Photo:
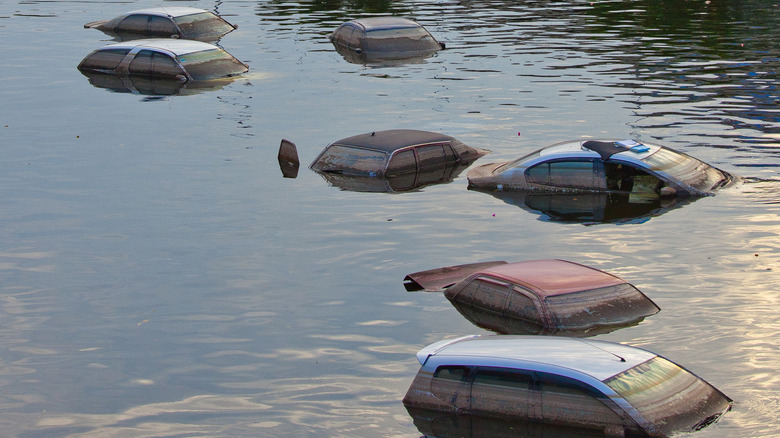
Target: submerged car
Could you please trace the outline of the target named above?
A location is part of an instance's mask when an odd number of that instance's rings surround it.
[[[522,420],[600,433],[612,437],[666,437],[675,432],[698,430],[716,421],[731,408],[732,400],[707,382],[678,365],[649,351],[611,342],[558,337],[520,336],[475,336],[437,342],[422,349],[416,355],[421,367],[402,401],[412,416],[419,417],[419,411],[440,412],[508,420]]]
[[[111,19],[91,22],[84,25],[85,28],[98,29],[111,36],[124,40],[155,37],[169,38],[167,37],[213,42],[237,28],[219,16],[206,10],[188,7],[159,7],[132,11]]]
[[[511,162],[486,164],[472,170],[467,174],[470,189],[509,191],[518,190],[571,192],[616,192],[629,193],[648,198],[674,196],[681,197],[710,195],[715,189],[729,184],[734,179],[730,174],[683,153],[659,145],[628,140],[591,140],[587,141],[568,141],[548,146]]]
[[[412,20],[398,17],[386,16],[379,16],[348,21],[339,26],[329,37],[337,51],[349,62],[360,64],[367,64],[376,62],[422,58],[432,55],[446,46],[442,43],[438,42],[424,27]]]
[[[443,291],[446,298],[468,319],[480,326],[500,333],[519,334],[560,334],[586,336],[606,332],[629,325],[638,324],[646,317],[661,311],[657,305],[634,286],[618,277],[600,270],[565,260],[534,260],[514,263],[499,261],[453,266],[409,274],[404,278],[406,290]]]
[[[336,141],[325,148],[309,167],[317,173],[390,178],[419,173],[442,173],[434,179],[444,178],[448,168],[471,163],[489,151],[473,148],[447,135],[424,131],[399,129],[373,132],[355,136]]]
[[[249,68],[230,54],[217,46],[199,41],[167,39],[144,39],[111,44],[100,48],[85,57],[77,67],[83,74],[104,74],[135,78],[145,77],[186,83],[234,76],[247,72]]]

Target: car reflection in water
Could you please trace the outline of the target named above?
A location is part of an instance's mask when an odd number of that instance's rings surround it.
[[[398,17],[386,16],[379,16],[348,21],[339,26],[329,37],[336,50],[348,62],[356,64],[373,65],[388,65],[412,63],[419,62],[443,49],[445,45],[437,41],[424,27],[412,20]]]
[[[310,168],[319,174],[331,185],[344,190],[360,192],[402,192],[418,189],[428,185],[444,183],[451,181],[476,160],[490,151],[470,147],[454,138],[443,134],[424,131],[399,129],[373,132],[342,139],[331,144],[315,159]]]
[[[145,96],[149,98],[171,96],[184,96],[220,90],[237,79],[236,77],[214,79],[208,80],[183,82],[175,79],[136,75],[119,76],[112,74],[96,72],[82,71],[83,75],[87,77],[91,85],[97,88],[102,88],[114,93],[127,93]]]
[[[445,296],[462,315],[478,326],[503,334],[550,334],[583,337],[605,333],[636,324],[660,311],[659,307],[633,285],[616,276],[600,270],[564,260],[533,260],[513,263],[499,261],[454,266],[413,273],[406,276],[404,286],[409,291],[442,291]]]
[[[644,197],[626,193],[552,193],[521,191],[510,192],[502,191],[485,191],[489,194],[509,204],[517,206],[532,213],[541,215],[540,219],[545,221],[571,223],[581,223],[587,225],[603,223],[621,224],[642,223],[650,219],[695,201],[696,197],[680,198]]]

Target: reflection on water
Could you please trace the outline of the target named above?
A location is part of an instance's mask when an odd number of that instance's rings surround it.
[[[112,92],[151,96],[183,96],[221,90],[239,77],[232,77],[202,81],[195,81],[183,82],[176,79],[134,75],[127,76],[85,71],[82,74],[88,78],[91,85],[97,88],[102,88]]]
[[[567,223],[581,223],[587,225],[603,223],[622,224],[638,224],[695,201],[697,198],[683,198],[640,197],[627,193],[580,193],[574,194],[554,193],[489,191],[487,193],[509,204],[517,206],[534,214],[538,214],[542,220]]]
[[[464,165],[446,166],[440,169],[428,170],[419,170],[391,176],[373,176],[351,175],[329,172],[317,172],[320,176],[332,186],[348,191],[361,192],[394,193],[418,190],[431,185],[447,183],[451,182],[474,162]]]
[[[0,13],[5,39],[0,137],[5,145],[0,176],[0,377],[3,432],[10,436],[50,434],[152,436],[180,433],[220,436],[418,436],[420,432],[400,401],[418,367],[414,354],[420,347],[444,338],[481,332],[438,294],[421,294],[410,301],[398,280],[418,266],[450,266],[475,260],[570,259],[629,278],[664,310],[639,324],[596,337],[648,348],[685,365],[736,400],[733,410],[716,424],[696,433],[696,437],[773,437],[780,398],[778,286],[778,200],[780,125],[777,109],[778,5],[766,0],[690,2],[385,1],[195,2],[187,5],[216,11],[238,26],[221,44],[258,73],[213,90],[144,105],[130,95],[97,91],[74,67],[104,36],[83,29],[83,23],[145,6],[140,3],[21,2]],[[574,216],[604,215],[606,223],[593,227],[536,218],[559,210],[555,200],[533,201],[533,215],[485,194],[467,190],[465,177],[392,196],[333,190],[311,171],[293,180],[280,178],[276,156],[279,138],[295,138],[299,145],[319,145],[322,139],[388,127],[438,131],[492,150],[497,159],[509,159],[563,139],[612,137],[657,140],[748,179],[746,183],[663,214],[618,227],[606,220],[612,207],[575,209]],[[375,69],[345,62],[326,38],[344,20],[376,13],[411,17],[436,33],[448,48],[421,63]],[[320,146],[299,149],[301,156],[316,156]]]

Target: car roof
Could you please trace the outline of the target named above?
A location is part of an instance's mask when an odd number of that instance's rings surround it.
[[[425,131],[400,129],[395,130],[377,131],[358,135],[335,141],[332,145],[350,146],[378,150],[389,154],[399,149],[422,144],[444,142],[452,142],[453,138],[443,134]]]
[[[217,46],[199,41],[182,39],[164,38],[152,38],[150,39],[141,39],[122,42],[107,45],[97,50],[121,48],[130,49],[140,46],[156,49],[166,50],[173,53],[178,56],[201,51],[217,49],[222,50]]]
[[[586,374],[602,381],[656,357],[654,353],[641,349],[611,342],[587,339],[550,336],[529,336],[496,335],[492,336],[473,336],[437,342],[421,349],[417,354],[418,359],[423,366],[429,357],[452,358],[452,365],[486,364],[483,359],[500,359],[503,367],[509,362],[516,361],[518,369],[527,369],[536,368],[541,369],[562,368]]]
[[[607,140],[574,140],[557,143],[543,148],[539,151],[540,155],[543,159],[572,156],[591,156],[595,158],[603,156],[605,153],[603,146],[609,144],[617,144],[620,142],[628,142],[632,140],[621,140],[609,139]],[[635,147],[627,147],[622,149],[616,149],[607,155],[635,162],[639,162],[661,149],[660,145],[636,142],[640,146],[644,146],[647,148]],[[589,149],[588,145],[592,145]]]
[[[520,262],[503,264],[488,267],[473,275],[491,275],[518,284],[528,287],[534,290],[542,297],[558,295],[616,285],[626,283],[621,278],[603,271],[576,263],[563,260],[533,260]]]
[[[122,15],[127,16],[135,14],[144,14],[162,16],[178,17],[200,13],[207,12],[206,10],[197,8],[177,6],[173,6],[169,7],[161,7],[147,8],[131,11]]]
[[[371,31],[388,29],[409,28],[418,28],[422,27],[420,24],[412,20],[404,18],[391,16],[378,16],[374,17],[370,17],[352,20],[350,21],[362,27],[367,31]]]

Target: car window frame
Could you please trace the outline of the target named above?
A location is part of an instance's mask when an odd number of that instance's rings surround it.
[[[555,188],[562,190],[576,190],[599,191],[606,190],[606,177],[604,176],[603,163],[599,158],[591,157],[567,157],[563,158],[558,158],[543,160],[526,168],[524,172],[525,179],[530,185],[534,185]],[[592,164],[592,183],[590,187],[554,184],[552,181],[551,165],[561,163],[584,163],[588,162]],[[536,181],[531,175],[532,171],[542,166],[547,166],[547,182],[543,183]]]

